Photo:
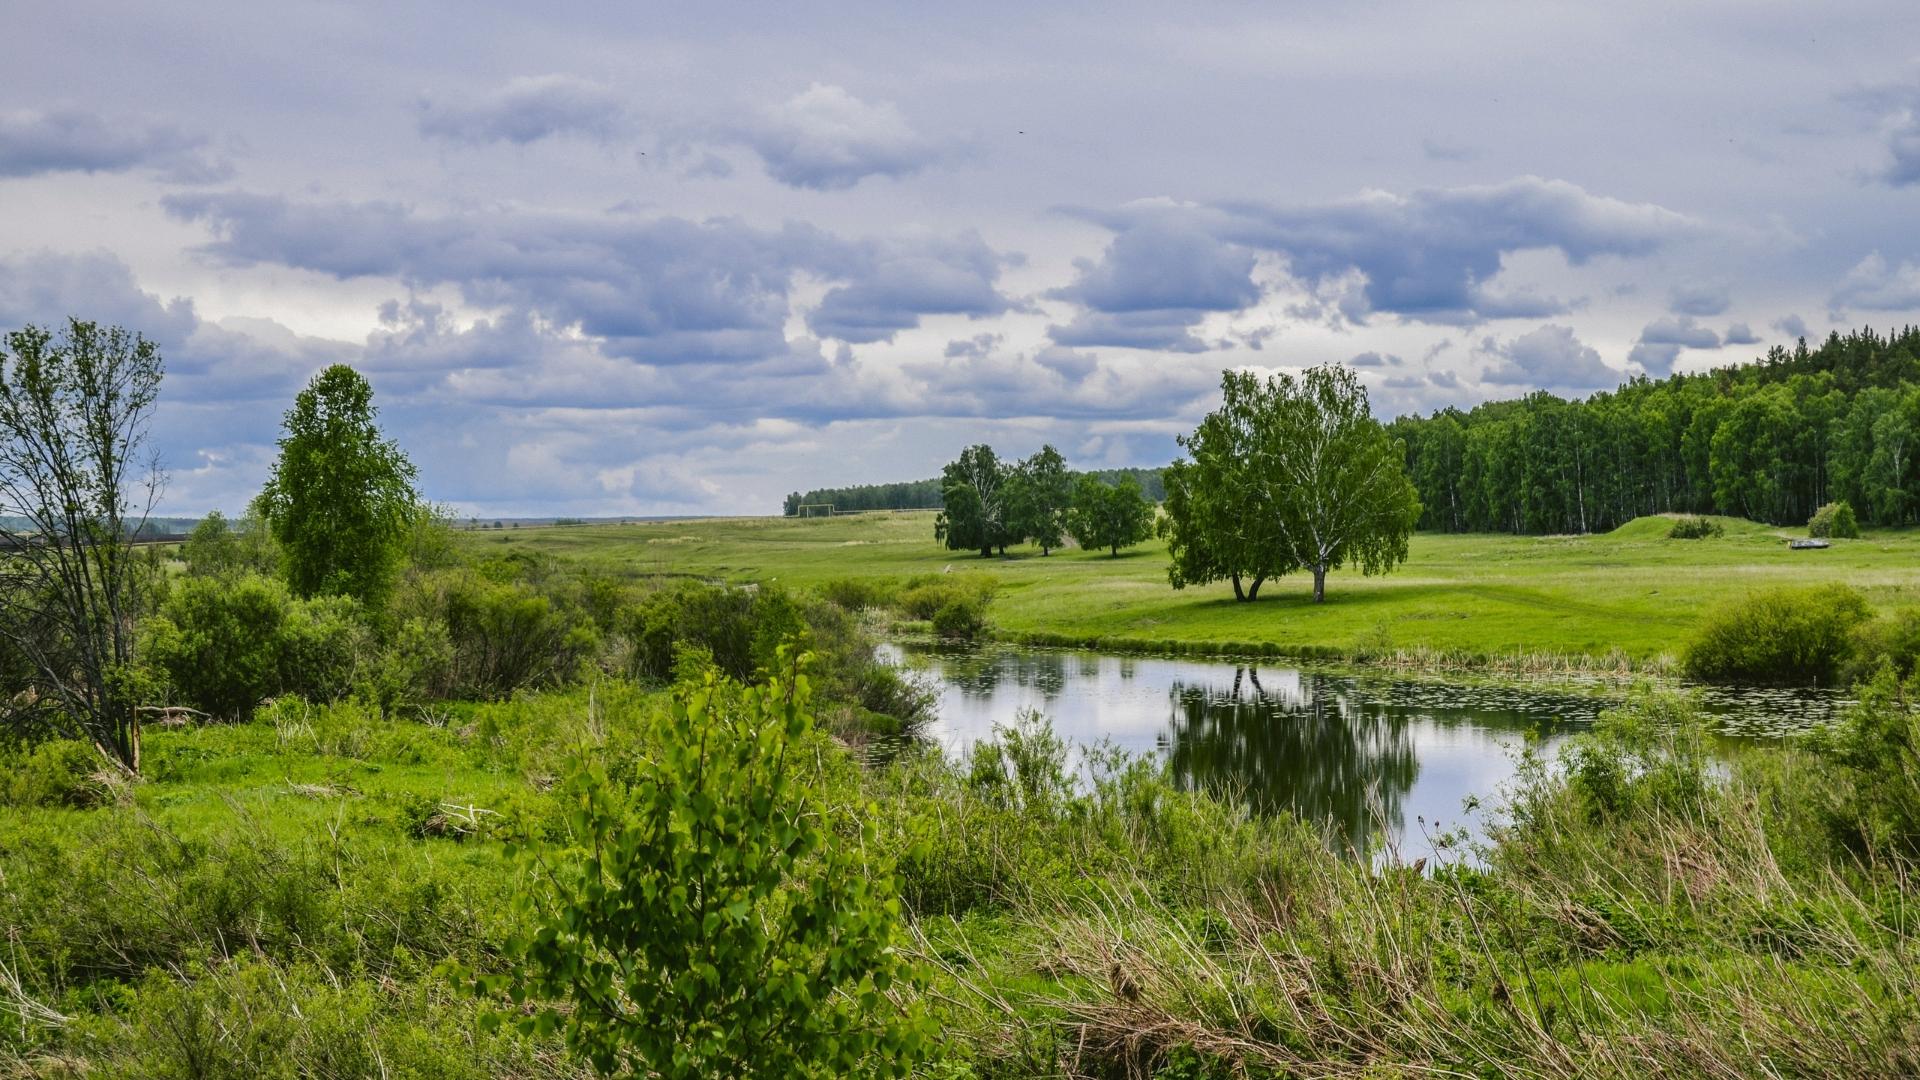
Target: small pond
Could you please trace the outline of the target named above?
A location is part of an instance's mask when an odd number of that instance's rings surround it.
[[[1548,754],[1624,695],[1619,687],[1444,680],[1304,669],[1278,662],[1139,657],[996,646],[962,651],[924,645],[887,645],[882,656],[921,673],[939,688],[938,716],[922,733],[954,756],[1036,709],[1070,745],[1111,744],[1164,759],[1178,784],[1239,792],[1260,810],[1286,809],[1321,824],[1338,841],[1355,846],[1387,840],[1408,860],[1430,853],[1429,837],[1458,828],[1480,835],[1482,815],[1465,811],[1469,799],[1490,805],[1514,773],[1516,754],[1532,736]],[[1699,693],[1726,738],[1772,738],[1825,720],[1843,701],[1831,692],[1707,689]]]

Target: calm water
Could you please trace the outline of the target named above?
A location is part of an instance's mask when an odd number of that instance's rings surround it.
[[[924,733],[955,756],[1031,709],[1047,715],[1057,733],[1074,745],[1110,742],[1134,753],[1158,755],[1181,785],[1238,791],[1263,810],[1286,809],[1322,824],[1338,840],[1355,845],[1390,839],[1410,859],[1429,852],[1428,838],[1443,829],[1465,828],[1478,836],[1484,814],[1465,811],[1469,798],[1491,804],[1514,772],[1516,752],[1532,737],[1549,752],[1619,698],[1573,690],[1324,673],[1265,663],[1116,656],[1070,651],[997,648],[959,652],[919,646],[885,646],[882,654],[933,679],[940,691],[938,718]],[[1807,726],[1829,716],[1840,700],[1831,694],[1711,690],[1704,701],[1730,735],[1763,737]]]

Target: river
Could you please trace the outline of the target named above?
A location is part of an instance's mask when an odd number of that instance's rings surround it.
[[[1384,842],[1408,860],[1431,853],[1433,837],[1455,829],[1479,838],[1529,740],[1550,758],[1559,746],[1627,693],[1616,685],[1413,678],[1294,667],[1278,662],[1142,657],[998,646],[959,650],[925,645],[887,645],[881,655],[918,673],[938,687],[938,717],[920,733],[956,757],[1031,709],[1042,714],[1072,747],[1108,742],[1129,752],[1159,757],[1180,785],[1237,793],[1261,811],[1287,810],[1320,825],[1335,842],[1361,850]],[[1696,689],[1724,739],[1774,738],[1826,720],[1844,700],[1831,692]]]

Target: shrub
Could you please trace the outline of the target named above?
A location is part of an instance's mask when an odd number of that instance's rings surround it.
[[[1859,687],[1859,701],[1849,708],[1838,723],[1808,740],[1812,746],[1847,773],[1852,782],[1834,789],[1836,821],[1845,837],[1871,850],[1895,850],[1905,854],[1920,853],[1920,676],[1901,681],[1890,667],[1883,667],[1873,678]]]
[[[901,612],[916,620],[931,620],[940,609],[954,603],[975,606],[983,610],[997,590],[997,581],[984,575],[967,574],[963,575],[924,575],[909,580],[897,596],[896,605]]]
[[[1865,598],[1851,586],[1833,585],[1766,590],[1723,605],[1707,616],[1696,639],[1686,648],[1684,667],[1689,676],[1707,682],[1779,684],[1832,684],[1851,658],[1855,631],[1871,614]]]
[[[1697,708],[1687,699],[1671,694],[1643,696],[1622,707],[1604,711],[1590,730],[1575,737],[1562,754],[1568,786],[1597,824],[1638,813],[1693,815],[1705,804],[1709,783],[1706,727]]]
[[[106,804],[113,799],[113,788],[103,774],[106,763],[100,753],[83,741],[53,739],[4,762],[5,775],[0,777],[0,802],[12,807],[62,807],[84,809]]]
[[[1700,539],[1721,537],[1725,532],[1721,523],[1710,518],[1698,516],[1687,516],[1676,519],[1668,533],[1669,539]]]
[[[816,589],[821,598],[845,610],[856,612],[874,608],[888,608],[895,602],[899,589],[897,584],[888,578],[836,578],[819,584]]]
[[[663,680],[673,678],[676,645],[691,645],[706,649],[718,670],[740,682],[749,681],[771,664],[780,640],[807,630],[801,607],[787,591],[772,585],[749,588],[688,582],[656,593],[633,607],[625,616],[623,629],[632,650],[630,666],[635,676]]]
[[[985,633],[986,625],[983,603],[956,599],[945,604],[934,613],[931,621],[934,633],[939,637],[954,640],[975,640]]]
[[[509,990],[513,1001],[565,1003],[514,1013],[523,1032],[563,1031],[570,1046],[602,1071],[666,1077],[905,1075],[928,1048],[929,1031],[919,1014],[902,1011],[886,993],[911,971],[898,949],[902,936],[891,868],[868,862],[875,839],[872,811],[838,823],[791,751],[808,738],[812,725],[802,664],[782,649],[776,676],[763,688],[742,688],[713,677],[677,690],[654,745],[626,784],[612,783],[600,755],[583,756],[567,784],[578,850],[544,861],[550,886],[537,929],[508,943],[513,973],[476,980],[485,991]],[[854,834],[835,836],[835,823]]]
[[[525,581],[500,580],[483,572],[443,571],[419,578],[402,607],[402,614],[444,626],[448,647],[440,696],[499,698],[523,688],[556,684],[575,675],[583,661],[597,653],[600,638],[582,611],[557,603]],[[435,646],[425,638],[430,632],[414,642],[426,651],[419,659],[431,668]]]
[[[1858,538],[1860,534],[1856,514],[1849,503],[1843,500],[1822,505],[1808,522],[1808,536],[1818,538]]]
[[[1891,667],[1897,676],[1904,678],[1920,667],[1920,608],[1906,608],[1863,623],[1855,629],[1848,674],[1849,682],[1870,678],[1883,664]]]
[[[195,577],[182,582],[147,628],[147,655],[189,705],[224,719],[245,719],[264,698],[289,691],[324,700],[341,696],[349,690],[366,633],[357,618],[358,605],[345,597],[297,601],[280,582],[248,573],[238,578]]]

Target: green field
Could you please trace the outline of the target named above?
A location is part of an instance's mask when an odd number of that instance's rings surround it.
[[[478,551],[531,550],[619,575],[684,575],[804,586],[833,578],[938,573],[993,574],[1002,588],[990,616],[1001,634],[1035,640],[1126,647],[1186,647],[1384,658],[1439,652],[1465,659],[1514,657],[1624,660],[1636,667],[1660,667],[1681,649],[1704,609],[1758,587],[1843,581],[1861,590],[1881,609],[1920,603],[1920,531],[1881,531],[1819,551],[1790,551],[1784,541],[1796,533],[1726,518],[1720,539],[1667,540],[1668,518],[1644,518],[1606,534],[1583,536],[1416,534],[1408,561],[1392,575],[1369,578],[1345,571],[1330,576],[1327,603],[1313,605],[1305,575],[1268,583],[1255,603],[1236,603],[1226,584],[1176,591],[1167,585],[1164,547],[1155,541],[1114,557],[1071,549],[1046,557],[1022,547],[1003,560],[946,550],[933,539],[933,513],[899,511],[828,519],[748,518],[464,533]]]

